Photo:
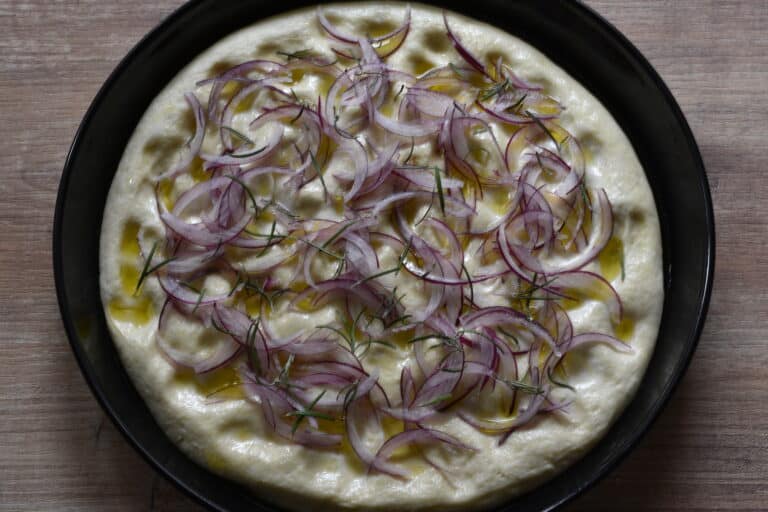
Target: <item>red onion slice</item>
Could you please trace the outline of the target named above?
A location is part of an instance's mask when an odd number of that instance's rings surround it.
[[[187,171],[194,158],[198,155],[202,146],[205,135],[206,127],[206,116],[204,111],[196,96],[192,93],[185,93],[185,99],[192,110],[195,118],[196,127],[193,137],[185,147],[183,154],[178,164],[173,168],[157,177],[156,181],[173,178]]]

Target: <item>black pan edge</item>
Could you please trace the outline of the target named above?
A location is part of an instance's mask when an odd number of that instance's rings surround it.
[[[54,272],[57,297],[65,330],[79,366],[92,392],[115,426],[151,466],[187,494],[210,509],[221,510],[216,503],[190,487],[167,468],[135,437],[113,408],[104,390],[97,383],[87,363],[87,357],[80,343],[73,319],[66,312],[71,310],[64,284],[63,238],[64,208],[75,156],[81,149],[82,135],[87,129],[113,85],[140,53],[162,38],[165,33],[189,13],[201,5],[206,0],[192,0],[177,9],[140,40],[119,63],[102,86],[88,109],[76,133],[65,162],[56,202],[52,243]],[[711,194],[702,159],[692,132],[679,106],[657,72],[634,45],[616,28],[591,8],[578,1],[569,3],[569,8],[579,9],[608,31],[613,38],[640,64],[662,94],[679,127],[683,130],[689,154],[695,158],[695,164],[699,171],[699,188],[704,199],[705,229],[708,234],[707,251],[705,255],[706,265],[700,277],[702,288],[696,300],[698,307],[695,327],[688,339],[684,341],[686,349],[674,368],[673,376],[661,393],[647,421],[634,430],[628,448],[599,469],[594,478],[585,482],[574,492],[549,505],[545,510],[552,510],[571,500],[596,484],[624,459],[646,434],[667,404],[690,362],[703,328],[711,297],[715,262],[715,230]]]

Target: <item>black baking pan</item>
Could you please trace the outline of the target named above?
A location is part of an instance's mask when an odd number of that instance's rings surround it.
[[[606,475],[637,443],[662,410],[689,363],[702,329],[712,289],[715,250],[713,213],[707,179],[696,143],[682,112],[662,80],[636,48],[621,33],[588,7],[570,0],[528,1],[476,0],[472,2],[430,2],[496,26],[529,42],[577,79],[605,105],[625,131],[643,165],[655,197],[662,228],[665,293],[663,316],[656,349],[636,396],[605,437],[577,463],[538,488],[498,508],[512,511],[551,510],[569,501]],[[98,276],[100,226],[107,193],[127,141],[150,102],[186,63],[224,36],[259,19],[313,4],[305,1],[229,0],[193,0],[180,8],[152,31],[124,58],[104,84],[86,114],[71,147],[61,179],[54,220],[53,259],[58,299],[64,325],[75,355],[90,388],[117,427],[154,468],[194,498],[214,510],[277,511],[267,497],[215,475],[191,461],[172,444],[154,420],[124,370],[108,331],[100,300]]]

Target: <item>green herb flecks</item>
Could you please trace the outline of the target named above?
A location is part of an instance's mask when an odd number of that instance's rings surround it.
[[[436,185],[436,190],[438,195],[440,207],[443,215],[445,215],[445,201],[443,191],[441,176],[440,177],[441,169],[437,165],[434,169],[434,173]]]
[[[559,387],[566,388],[576,393],[576,389],[572,386],[566,383],[557,380],[553,377],[552,372],[552,368],[548,368],[547,371],[547,375],[550,381],[554,385]]]
[[[156,251],[158,243],[159,242],[155,241],[146,259],[138,280],[133,295],[135,296],[138,292],[145,279],[150,275],[177,258],[174,257],[168,258],[152,266],[150,266],[153,257]]]
[[[261,363],[259,358],[258,351],[255,344],[259,329],[260,322],[260,318],[258,318],[250,323],[246,337],[246,345],[248,352],[249,361],[254,372],[259,376],[262,372]]]
[[[250,201],[256,215],[260,212],[260,208],[259,208],[255,197],[253,193],[247,185],[243,181],[236,177],[232,175],[224,175],[231,180],[241,186],[246,193]]]
[[[506,108],[505,110],[511,112],[517,112],[520,107],[523,103],[526,98],[527,98],[527,94],[525,94],[520,98],[512,105]]]
[[[347,229],[359,221],[355,219],[346,223],[338,230],[327,240],[323,243],[322,248],[326,248],[336,241]]]
[[[510,84],[507,77],[503,82],[497,83],[481,92],[480,99],[481,101],[485,101],[504,92]]]
[[[361,358],[364,356],[373,344],[378,344],[392,348],[396,348],[393,344],[385,340],[376,339],[369,337],[365,340],[360,341],[357,338],[358,325],[365,310],[361,310],[350,324],[348,324],[345,331],[335,326],[328,324],[316,326],[317,329],[324,329],[332,331],[343,339],[348,346],[351,353]],[[358,352],[362,347],[362,352]]]
[[[516,389],[528,393],[536,395],[542,394],[544,390],[539,387],[520,381],[507,379],[496,377],[496,381],[503,383],[511,389]]]
[[[267,240],[265,245],[257,255],[259,257],[263,256],[268,248],[272,246],[272,241],[276,238],[275,234],[276,228],[276,220],[273,220],[271,224],[270,231],[267,237]],[[279,235],[282,239],[283,235]]]
[[[285,57],[288,62],[294,59],[298,60],[305,59],[309,57],[313,54],[312,50],[308,49],[301,49],[294,52],[277,51],[276,54]]]
[[[464,262],[462,262],[462,272],[466,275],[470,293],[469,300],[470,304],[474,304],[474,295],[473,282],[470,274]]]
[[[194,314],[200,306],[206,291],[205,288],[202,288],[198,295],[198,297],[194,306],[192,310],[192,314]]]
[[[259,154],[263,152],[267,147],[268,146],[264,146],[260,148],[251,152],[242,154],[231,154],[227,156],[229,156],[233,158],[248,158]]]
[[[379,272],[368,276],[357,281],[353,285],[353,287],[362,284],[371,280],[379,278],[387,275],[392,274],[398,275],[400,271],[404,268],[407,255],[410,250],[411,238],[403,251],[398,258],[398,262],[396,266]]]
[[[320,166],[317,161],[316,157],[311,150],[309,152],[311,160],[312,165],[320,181],[323,188],[324,194],[324,198],[327,202],[328,195],[328,191],[326,183],[322,172]]]
[[[439,404],[440,403],[444,402],[452,398],[452,394],[442,394],[444,395],[440,395],[425,403],[419,404],[419,406],[423,407],[427,407]]]
[[[552,133],[545,125],[541,119],[540,119],[534,114],[528,110],[526,110],[525,113],[538,127],[544,131],[547,136],[551,139],[555,146],[558,152],[560,152],[560,143],[556,139]]]
[[[221,129],[226,131],[233,135],[247,144],[251,146],[255,145],[255,142],[247,136],[241,132],[229,126],[221,126]]]
[[[335,418],[329,415],[322,413],[313,410],[316,405],[326,392],[326,390],[319,393],[306,409],[291,411],[285,415],[289,417],[296,417],[292,427],[292,434],[295,434],[301,423],[305,418],[309,417],[331,421],[335,421]]]

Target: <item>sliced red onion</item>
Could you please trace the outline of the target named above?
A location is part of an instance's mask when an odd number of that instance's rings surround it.
[[[204,111],[196,96],[192,93],[185,93],[185,99],[192,110],[195,118],[196,127],[195,132],[192,138],[185,147],[180,160],[175,167],[157,177],[156,181],[161,181],[165,179],[173,178],[187,171],[194,158],[198,155],[202,146],[205,135],[206,127],[206,116]]]
[[[440,127],[438,123],[429,123],[423,122],[419,124],[396,121],[389,118],[380,113],[378,110],[374,110],[373,114],[375,122],[384,129],[392,133],[406,137],[421,137],[432,134],[437,133]]]
[[[496,327],[504,325],[509,325],[523,328],[531,332],[538,338],[546,343],[556,354],[560,354],[560,349],[557,345],[549,332],[536,322],[528,319],[525,315],[511,308],[498,306],[500,307],[494,307],[484,308],[464,316],[461,321],[465,328],[470,329],[474,329],[480,327]]]
[[[453,32],[449,26],[446,13],[443,11],[443,17],[444,23],[448,37],[456,50],[463,59],[473,68],[485,76],[490,78],[483,64],[463,45],[458,37]]]
[[[416,444],[420,445],[432,443],[443,443],[452,447],[467,450],[472,450],[471,447],[463,443],[454,437],[434,429],[420,428],[402,432],[388,439],[381,447],[376,455],[377,459],[385,461],[398,449],[404,446]]]
[[[408,471],[400,467],[377,458],[375,454],[366,444],[363,440],[357,424],[359,422],[371,423],[370,419],[370,415],[366,414],[363,401],[356,400],[348,406],[345,424],[347,436],[353,450],[360,460],[367,465],[369,469],[375,470],[399,478],[406,478],[410,475]]]
[[[613,220],[611,206],[605,191],[601,188],[597,194],[597,201],[593,201],[592,217],[598,221],[592,230],[587,248],[571,259],[561,263],[550,263],[539,260],[531,250],[516,244],[509,244],[510,251],[523,267],[530,271],[548,275],[580,269],[595,259],[606,245],[612,235],[613,229]]]
[[[193,291],[187,287],[181,285],[179,279],[161,273],[158,277],[159,283],[167,295],[172,299],[183,304],[192,305],[211,305],[217,302],[226,300],[230,298],[230,294],[204,295],[202,298],[199,293]]]

